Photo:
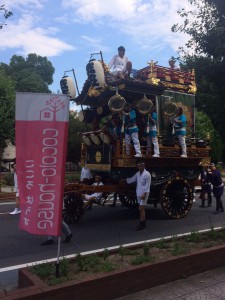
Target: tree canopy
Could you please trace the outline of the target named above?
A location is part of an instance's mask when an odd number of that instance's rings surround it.
[[[196,137],[207,139],[207,138],[209,134],[210,139],[211,153],[212,161],[216,161],[218,162],[222,156],[222,153],[224,148],[221,137],[215,129],[209,116],[202,112],[197,110],[196,113],[196,125],[195,123],[196,129]]]
[[[193,6],[193,10],[185,11],[185,9],[181,9],[178,13],[184,20],[183,25],[176,24],[172,27],[172,31],[177,32],[177,31],[189,34],[190,35],[190,39],[186,45],[187,49],[185,50],[183,46],[179,48],[181,67],[184,69],[195,69],[197,86],[196,103],[197,108],[205,113],[210,117],[215,128],[219,136],[222,138],[223,144],[225,144],[225,124],[224,120],[225,110],[225,9],[224,0],[188,0]],[[222,155],[217,159],[222,160]],[[223,159],[225,159],[225,153],[223,153]]]
[[[0,128],[0,160],[1,158],[2,151],[6,144],[6,140],[14,141],[15,112],[15,91],[20,92],[26,92],[51,93],[47,86],[53,82],[53,78],[54,68],[51,63],[46,57],[42,57],[35,54],[29,54],[27,58],[20,56],[15,55],[11,58],[9,66],[4,63],[0,63]]]
[[[15,85],[11,78],[7,76],[2,72],[0,70],[0,125],[1,123],[0,130],[0,160],[2,152],[6,145],[6,141],[9,140],[13,141],[14,140],[14,136],[15,104]]]
[[[49,93],[51,92],[48,87],[53,81],[54,68],[51,62],[45,57],[39,56],[36,54],[29,54],[27,58],[20,56],[14,55],[11,59],[9,65],[2,63],[0,65],[0,69],[4,70],[4,72],[14,80],[16,84],[16,90],[20,92],[36,92]]]
[[[78,113],[76,112],[71,111],[69,117],[69,133],[68,138],[67,157],[67,161],[76,163],[80,161],[81,149],[81,142],[82,144],[81,138],[79,133],[90,130],[91,129],[91,125],[86,125],[86,124],[79,121],[78,117]]]
[[[172,27],[172,31],[177,32],[177,31],[189,34],[190,35],[190,39],[186,45],[189,50],[194,50],[196,54],[203,54],[207,56],[220,61],[224,59],[225,55],[225,9],[224,0],[188,0],[193,6],[193,10],[187,11],[184,9],[179,10],[178,14],[185,19],[182,25],[176,24]],[[180,49],[183,53],[188,53],[181,46]]]

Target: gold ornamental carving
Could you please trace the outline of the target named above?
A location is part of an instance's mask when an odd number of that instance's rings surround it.
[[[148,76],[148,79],[145,81],[149,84],[155,85],[159,85],[160,79],[157,78],[157,74],[154,70],[154,66],[158,63],[156,61],[155,63],[152,59],[151,62],[147,62],[150,66],[150,72]]]
[[[192,81],[192,85],[189,86],[189,88],[188,92],[191,93],[195,94],[197,90],[197,87],[195,83],[193,82]]]
[[[91,86],[88,90],[87,94],[88,94],[89,97],[96,97],[100,96],[103,91],[104,91],[106,87],[99,89],[97,89]]]
[[[189,88],[189,86],[185,86],[177,83],[171,83],[163,81],[161,81],[161,84],[166,87],[169,88],[173,88],[181,90],[188,90]]]

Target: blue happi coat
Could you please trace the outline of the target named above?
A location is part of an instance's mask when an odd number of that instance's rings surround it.
[[[177,136],[181,135],[184,136],[186,135],[186,117],[183,113],[182,115],[176,118],[178,120],[182,122],[180,123],[181,122],[176,122],[175,120],[174,128],[176,137]]]
[[[132,109],[127,116],[126,114],[125,117],[125,134],[131,134],[139,131],[139,130],[136,124],[136,115],[135,110]]]
[[[144,135],[145,136],[156,137],[157,135],[157,125],[156,127],[157,121],[157,116],[156,112],[152,112],[151,114],[151,118],[155,121],[154,124],[153,123],[152,125],[150,120],[149,129],[149,133],[146,132],[147,127],[145,130]],[[145,118],[145,121],[147,124],[148,120],[148,116],[143,117]]]

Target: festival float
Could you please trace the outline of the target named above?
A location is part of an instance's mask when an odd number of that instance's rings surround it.
[[[169,62],[170,67],[164,67],[151,60],[146,67],[139,70],[132,70],[131,76],[122,79],[112,74],[104,61],[100,52],[101,60],[93,59],[93,54],[86,67],[87,77],[81,92],[76,96],[73,88],[70,96],[71,80],[66,76],[62,77],[61,84],[62,92],[69,95],[71,99],[81,108],[79,115],[80,121],[91,125],[92,130],[80,133],[82,139],[81,162],[86,164],[93,173],[101,173],[103,180],[104,186],[95,187],[83,182],[65,183],[65,200],[64,219],[70,223],[80,220],[84,214],[83,201],[79,196],[84,192],[103,192],[103,197],[99,204],[104,205],[112,194],[116,192],[123,206],[131,208],[138,206],[134,185],[121,185],[120,179],[133,176],[137,172],[136,165],[138,160],[145,161],[146,168],[152,175],[151,190],[148,202],[156,207],[160,204],[164,213],[170,218],[177,219],[185,217],[189,212],[192,206],[194,189],[199,177],[202,165],[210,162],[209,136],[204,139],[195,138],[195,100],[196,86],[194,70],[186,71],[175,68],[173,58]],[[139,131],[139,139],[141,147],[141,157],[135,157],[135,152],[132,145],[128,155],[123,133],[123,115],[127,104],[136,110],[136,120]],[[154,105],[158,116],[157,123],[160,157],[153,157],[153,149],[148,149],[145,137],[146,123],[142,120],[148,117]],[[173,121],[176,116],[178,107],[182,107],[184,113],[187,119],[186,134],[187,157],[181,157],[181,147],[173,132]],[[113,134],[110,125],[113,118],[119,120],[122,133],[119,138]]]

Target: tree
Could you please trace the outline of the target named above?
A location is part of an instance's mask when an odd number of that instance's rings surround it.
[[[87,125],[79,121],[77,112],[70,112],[69,119],[69,134],[68,138],[67,157],[67,161],[76,163],[79,162],[81,153],[81,147],[82,139],[81,141],[80,133],[85,132],[83,131],[88,131],[91,129],[91,125]]]
[[[210,118],[219,136],[225,141],[225,124],[224,120],[225,110],[225,30],[225,11],[224,0],[188,0],[193,6],[193,10],[187,11],[183,9],[178,12],[179,15],[185,19],[182,25],[175,24],[171,30],[175,32],[179,31],[190,35],[190,39],[186,45],[187,47],[187,51],[182,47],[179,48],[181,67],[184,69],[195,69],[196,73],[197,92],[196,97],[196,107],[206,113]]]
[[[9,17],[13,15],[13,14],[12,12],[5,9],[5,5],[1,5],[0,8],[0,12],[3,16],[3,17],[0,21],[0,29],[2,29],[4,25],[8,25],[5,23],[5,20],[9,18]]]
[[[2,152],[6,145],[6,140],[14,141],[14,136],[15,104],[15,85],[11,78],[7,76],[2,72],[0,70],[0,125],[0,160],[2,156]]]
[[[0,69],[4,70],[7,75],[12,77],[16,84],[16,90],[20,92],[31,92],[48,93],[52,92],[47,88],[53,81],[54,68],[51,62],[45,57],[38,56],[37,54],[29,54],[27,58],[21,57],[23,56],[18,56],[14,55],[11,59],[9,65],[2,63],[0,65]]]
[[[179,10],[178,14],[185,19],[183,25],[175,24],[172,28],[173,33],[178,31],[189,34],[191,37],[186,45],[189,50],[194,50],[196,54],[203,54],[207,56],[220,61],[224,59],[225,55],[225,11],[224,0],[187,0],[194,6],[193,10],[187,11],[184,9]],[[180,47],[181,52],[187,54],[182,47]]]
[[[211,155],[212,161],[213,161],[217,162],[221,160],[222,154],[224,148],[222,140],[220,136],[214,127],[211,120],[206,114],[202,112],[197,110],[196,113],[196,125],[195,123],[196,129],[196,137],[203,138],[205,141],[209,135],[210,139]]]

